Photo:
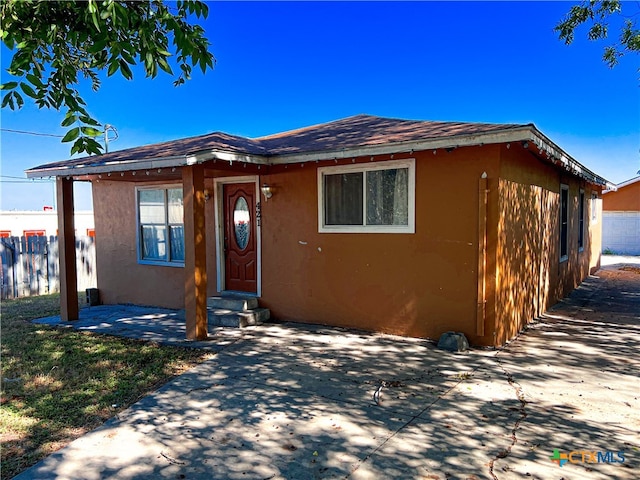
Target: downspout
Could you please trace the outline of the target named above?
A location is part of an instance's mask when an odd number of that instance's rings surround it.
[[[476,334],[479,336],[485,336],[486,300],[486,254],[487,232],[487,208],[488,204],[487,173],[484,171],[479,181],[478,196],[479,200],[478,205],[478,259],[477,304],[476,327]]]

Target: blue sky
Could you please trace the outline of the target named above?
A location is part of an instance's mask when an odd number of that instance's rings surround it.
[[[188,84],[174,89],[170,76],[161,74],[154,80],[145,79],[140,70],[134,70],[134,82],[115,76],[104,80],[102,88],[95,94],[86,86],[81,87],[90,110],[101,122],[116,125],[120,138],[110,146],[112,150],[218,131],[253,137],[319,123],[361,113],[411,119],[511,123],[532,123],[580,162],[616,184],[635,176],[640,167],[640,79],[638,55],[624,57],[618,66],[610,70],[601,60],[603,46],[611,42],[588,42],[585,29],[579,31],[573,44],[567,47],[552,30],[573,3],[555,2],[218,2],[210,3],[210,17],[203,23],[218,65],[205,76],[198,72]],[[23,176],[25,168],[68,158],[69,144],[59,144],[59,138],[24,135],[1,131],[1,209],[39,209],[53,202],[53,184],[6,183]],[[17,112],[2,109],[2,128],[63,135],[61,112],[38,110],[30,105]],[[91,208],[90,189],[80,184],[75,205],[80,209]],[[2,81],[11,54],[2,46]],[[636,2],[628,2],[627,8],[638,9]]]

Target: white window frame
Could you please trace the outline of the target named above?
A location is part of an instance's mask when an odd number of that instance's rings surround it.
[[[586,198],[585,189],[579,189],[577,215],[578,213],[578,248],[579,252],[583,252],[584,250],[585,243],[587,231],[585,227],[587,226],[586,218],[586,214],[587,210],[586,205]]]
[[[136,222],[136,246],[138,264],[145,265],[167,266],[174,267],[184,267],[185,263],[184,260],[180,261],[162,260],[156,260],[144,259],[142,255],[142,240],[140,216],[139,192],[146,190],[164,190],[165,194],[165,202],[167,199],[167,190],[172,189],[178,189],[183,190],[183,184],[156,184],[158,185],[139,186],[135,188]],[[166,209],[169,205],[165,205],[165,224],[167,228],[167,248],[170,255],[170,231],[169,226],[174,224],[169,224]],[[183,220],[183,228],[184,226],[184,218]]]
[[[415,159],[382,161],[369,164],[359,164],[340,166],[319,167],[317,171],[318,201],[318,233],[398,233],[411,234],[415,233]],[[366,182],[366,172],[403,168],[408,168],[408,225],[324,225],[324,175],[330,175],[346,173],[363,173],[363,181]],[[363,223],[366,222],[366,188],[363,188]]]
[[[569,186],[565,184],[561,184],[559,202],[559,243],[560,263],[567,261],[569,257],[570,237],[570,205]],[[567,212],[566,219],[567,217],[566,248],[566,254],[562,256],[562,194],[563,190],[567,192],[567,202],[566,204]]]
[[[590,206],[590,223],[592,224],[596,224],[597,222],[598,214],[597,216],[598,210],[598,194],[592,192],[590,197],[591,201]]]

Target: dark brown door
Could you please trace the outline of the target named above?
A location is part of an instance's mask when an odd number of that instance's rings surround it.
[[[257,293],[257,287],[256,223],[255,218],[256,207],[255,202],[255,183],[243,183],[241,184],[225,184],[223,188],[225,225],[224,230],[225,278],[225,290]]]

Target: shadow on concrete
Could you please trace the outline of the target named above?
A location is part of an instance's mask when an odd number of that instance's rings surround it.
[[[220,330],[209,342],[220,353],[145,398],[98,429],[70,444],[17,478],[144,479],[148,478],[229,479],[365,479],[398,478],[460,479],[499,478],[632,479],[640,467],[638,433],[640,429],[637,377],[640,328],[639,279],[632,272],[604,269],[500,352],[476,350],[461,355],[440,351],[427,341],[300,324],[264,325],[237,331]],[[560,467],[549,459],[554,451],[625,451],[625,463],[571,464]]]

